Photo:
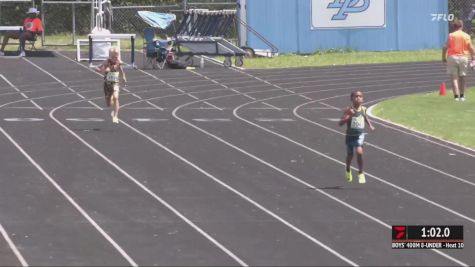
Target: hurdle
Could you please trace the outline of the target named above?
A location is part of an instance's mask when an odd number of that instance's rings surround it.
[[[112,33],[110,34],[90,34],[88,35],[89,43],[89,67],[93,67],[92,60],[93,62],[93,42],[111,42],[115,40],[125,39],[129,39],[130,37],[131,45],[131,62],[132,68],[136,69],[137,68],[135,62],[135,42],[136,34],[126,33]]]

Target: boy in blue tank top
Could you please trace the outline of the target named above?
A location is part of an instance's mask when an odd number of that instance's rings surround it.
[[[351,96],[352,106],[346,108],[339,122],[339,126],[346,124],[347,128],[346,132],[345,143],[347,148],[346,165],[346,178],[348,182],[352,182],[351,164],[355,150],[357,155],[358,173],[358,183],[366,183],[365,176],[363,170],[363,145],[365,133],[364,132],[365,123],[367,123],[371,130],[375,129],[372,125],[366,113],[366,107],[363,106],[363,93],[360,91],[352,91]]]

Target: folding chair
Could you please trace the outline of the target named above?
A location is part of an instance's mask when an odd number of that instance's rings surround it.
[[[146,28],[144,29],[143,50],[144,59],[143,62],[143,66],[144,70],[147,66],[151,65],[153,69],[157,68],[157,58],[159,54],[159,50],[156,45],[155,36],[155,30],[152,28]]]
[[[35,34],[33,38],[34,39],[26,40],[25,47],[25,51],[28,44],[30,47],[29,51],[37,51],[37,47],[36,49],[35,44],[36,40],[37,42],[38,34]],[[21,49],[21,44],[19,44],[18,47],[18,51],[22,50]]]
[[[35,47],[35,43],[37,40],[37,38],[38,34],[35,34],[33,39],[31,40],[27,40],[27,42],[30,46],[30,50],[32,51],[34,51],[32,50],[37,51],[37,48]]]

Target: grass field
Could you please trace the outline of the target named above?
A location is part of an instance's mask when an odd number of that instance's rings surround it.
[[[410,51],[374,52],[357,51],[351,50],[331,49],[333,50],[317,51],[312,54],[306,55],[288,54],[284,54],[271,58],[257,57],[244,59],[244,67],[248,69],[285,68],[313,67],[318,66],[361,64],[395,63],[410,62],[433,61],[440,60],[441,54],[441,50],[437,49],[430,50]],[[72,44],[72,36],[69,35],[46,36],[46,44]],[[40,49],[51,50],[56,50],[54,49],[75,51],[76,47],[72,45],[68,46],[41,46],[41,40],[36,41],[36,47]],[[136,51],[140,51],[143,44],[142,38],[138,35],[136,41]],[[130,49],[130,41],[122,40],[121,47],[125,50]],[[78,36],[77,39],[87,39],[87,36]],[[10,45],[9,50],[18,48]],[[225,58],[219,57],[217,59],[222,62]]]
[[[475,123],[472,122],[475,115],[475,93],[473,93],[474,87],[467,89],[465,102],[455,102],[450,93],[446,96],[439,96],[437,92],[422,94],[417,94],[398,97],[379,103],[373,110],[373,114],[382,118],[437,137],[446,140],[467,146],[475,149],[475,139],[473,136],[475,132]]]
[[[325,66],[338,65],[361,64],[392,63],[430,61],[440,60],[441,56],[441,50],[423,50],[419,51],[403,51],[381,52],[346,51],[320,51],[310,55],[304,55],[286,54],[271,58],[245,58],[244,63],[245,68],[253,69],[274,68],[293,68],[304,67]]]

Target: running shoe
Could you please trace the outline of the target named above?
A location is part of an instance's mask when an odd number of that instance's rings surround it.
[[[352,177],[353,179],[352,175],[351,170],[350,171],[346,171],[345,175],[347,180],[347,182],[351,183],[352,181]]]
[[[26,55],[24,51],[21,51],[19,55],[19,57],[25,57]]]
[[[366,183],[366,181],[364,173],[360,173],[359,175],[358,173],[358,181],[361,185],[362,184]]]

